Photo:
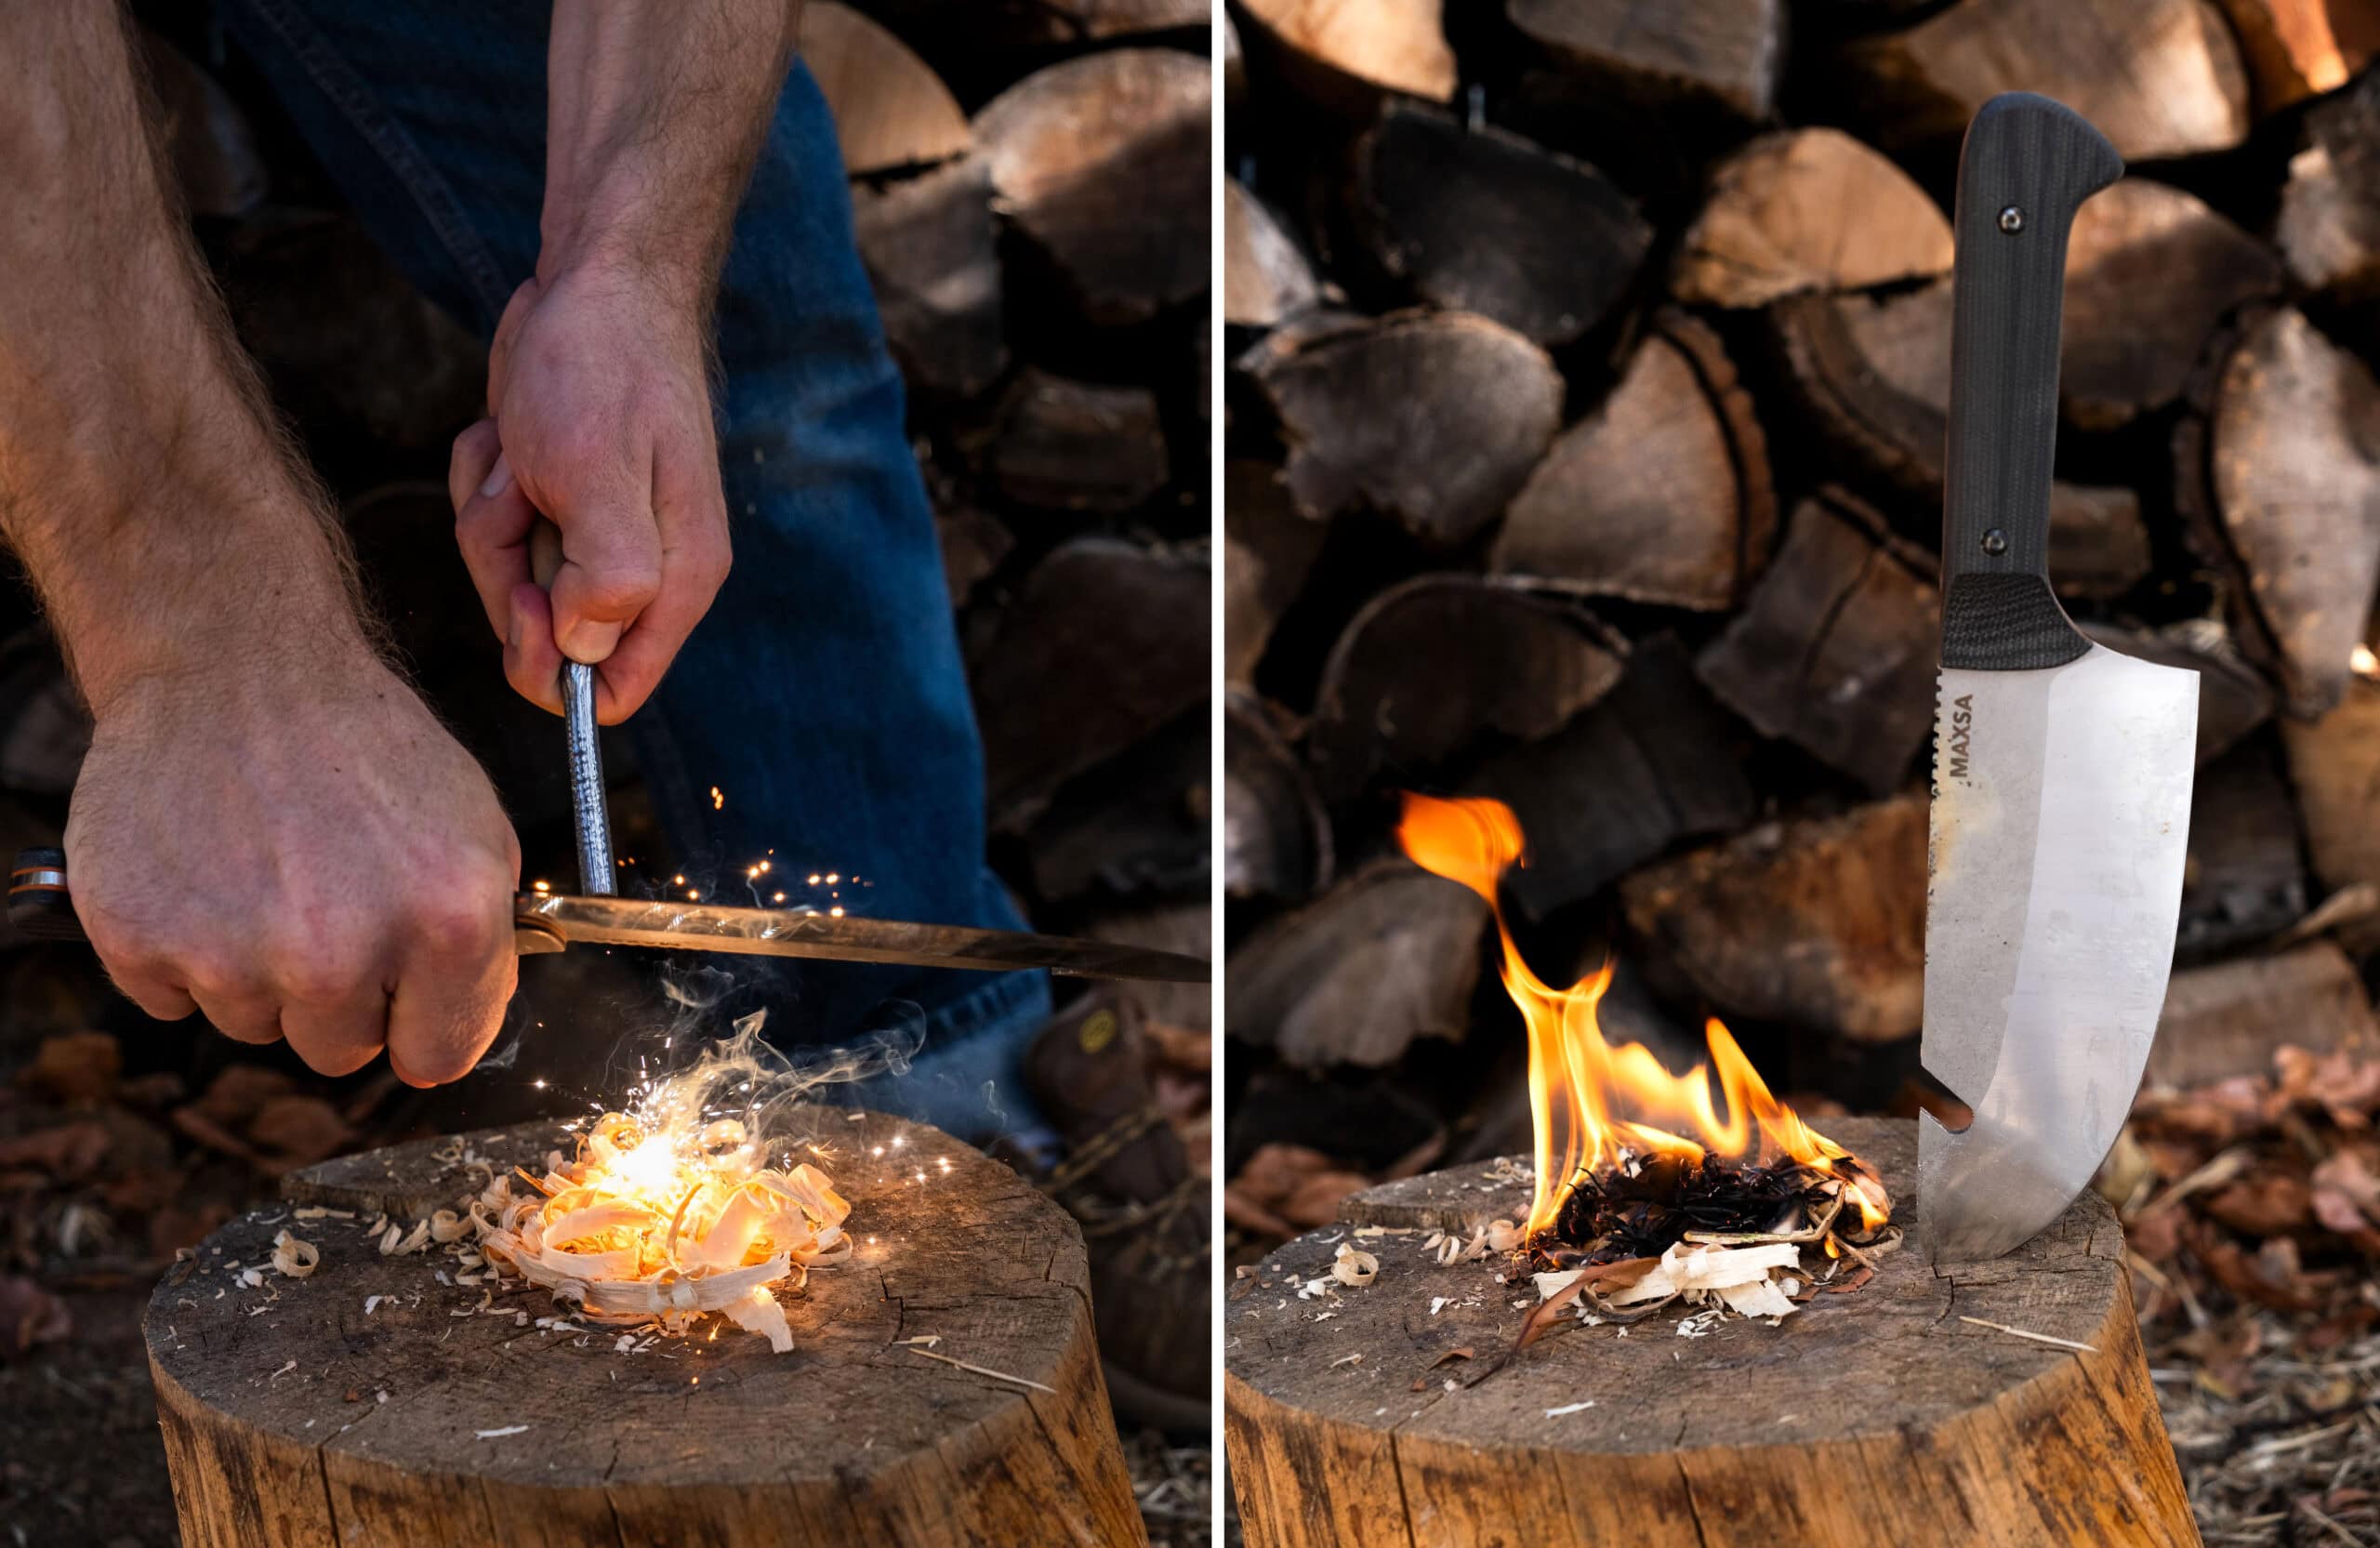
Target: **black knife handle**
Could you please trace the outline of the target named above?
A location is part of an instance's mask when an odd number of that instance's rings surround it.
[[[2122,176],[2123,164],[2110,144],[2083,118],[2041,95],[2009,92],[1988,101],[1972,121],[1963,146],[1956,197],[1951,365],[1942,568],[1944,586],[1942,666],[2006,671],[2059,666],[2083,654],[2089,642],[2072,627],[2051,589],[2047,570],[2048,510],[2054,464],[2064,269],[2072,219],[2083,201]]]
[[[66,882],[65,856],[63,850],[46,846],[21,848],[16,854],[9,880],[7,911],[10,924],[22,934],[35,940],[82,942],[87,938],[73,906]]]

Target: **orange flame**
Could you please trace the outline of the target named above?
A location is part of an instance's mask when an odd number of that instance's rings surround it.
[[[1485,898],[1494,911],[1502,949],[1501,979],[1527,1023],[1536,1184],[1526,1231],[1532,1236],[1553,1225],[1577,1178],[1618,1159],[1618,1150],[1737,1157],[1747,1153],[1757,1129],[1764,1156],[1782,1154],[1817,1171],[1844,1177],[1870,1231],[1887,1222],[1890,1205],[1878,1183],[1855,1163],[1837,1172],[1849,1152],[1812,1130],[1772,1094],[1725,1026],[1713,1017],[1705,1025],[1712,1061],[1674,1078],[1641,1042],[1610,1046],[1600,1031],[1595,1007],[1613,981],[1609,963],[1566,990],[1550,986],[1530,971],[1514,939],[1498,899],[1498,881],[1508,867],[1526,861],[1520,823],[1503,802],[1483,799],[1444,800],[1407,793],[1397,835],[1407,855],[1425,869],[1461,883]],[[1711,1075],[1714,1068],[1726,1116],[1713,1106]]]

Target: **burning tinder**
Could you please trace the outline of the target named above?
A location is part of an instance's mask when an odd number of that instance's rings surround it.
[[[648,1086],[628,1113],[606,1112],[580,1137],[575,1160],[551,1152],[543,1175],[496,1176],[469,1205],[456,1235],[471,1234],[489,1266],[547,1288],[593,1322],[654,1326],[677,1334],[713,1311],[787,1352],[793,1341],[776,1290],[801,1288],[809,1267],[848,1258],[853,1247],[842,1226],[852,1208],[815,1165],[773,1165],[761,1105],[744,1104],[742,1116],[721,1116],[721,1095],[751,1090],[758,1080],[748,1035],[685,1072]]]
[[[1822,1242],[1829,1256],[1839,1256],[1842,1243],[1869,1244],[1888,1228],[1891,1204],[1880,1179],[1848,1152],[1812,1129],[1772,1094],[1725,1026],[1713,1018],[1705,1028],[1712,1061],[1674,1077],[1639,1042],[1612,1046],[1600,1032],[1596,1007],[1613,979],[1609,965],[1566,989],[1539,979],[1523,959],[1501,907],[1498,884],[1508,867],[1526,863],[1524,835],[1511,809],[1490,799],[1441,800],[1408,793],[1398,836],[1407,854],[1424,868],[1470,887],[1494,909],[1502,950],[1501,979],[1527,1024],[1535,1170],[1533,1197],[1522,1234],[1537,1257],[1553,1267],[1655,1259],[1683,1241]]]

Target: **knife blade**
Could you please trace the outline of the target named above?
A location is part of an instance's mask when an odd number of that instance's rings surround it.
[[[2020,92],[1992,99],[1976,115],[1962,150],[1956,201],[1952,356],[1943,545],[1943,616],[1930,824],[1923,1065],[1975,1114],[1963,1131],[1921,1116],[1919,1184],[1929,1257],[1964,1263],[2004,1254],[2057,1218],[2083,1187],[2114,1142],[2136,1092],[2166,988],[2178,918],[2195,757],[2198,674],[2130,657],[2086,640],[2069,622],[2049,585],[2047,554],[2065,252],[2075,210],[2123,172],[2118,153],[2085,120],[2050,99]]]
[[[524,955],[558,951],[572,942],[668,949],[684,949],[998,972],[1036,967],[1072,976],[1204,983],[1211,977],[1209,962],[1184,955],[1097,940],[825,914],[812,909],[774,909],[619,897],[522,893],[515,897],[515,948]],[[8,888],[7,918],[27,937],[56,941],[87,940],[72,903],[64,853],[53,847],[19,851]]]

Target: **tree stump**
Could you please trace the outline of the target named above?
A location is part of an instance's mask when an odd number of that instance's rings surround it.
[[[1936,1273],[1924,1257],[1923,1201],[1914,1197],[1915,1127],[1906,1121],[1842,1119],[1823,1127],[1884,1173],[1910,1237],[1856,1293],[1821,1295],[1779,1325],[1734,1318],[1694,1339],[1673,1337],[1672,1314],[1627,1327],[1567,1325],[1506,1361],[1533,1291],[1502,1259],[1439,1266],[1415,1233],[1365,1241],[1382,1264],[1370,1285],[1301,1301],[1295,1288],[1329,1271],[1345,1224],[1291,1241],[1244,1279],[1226,1309],[1226,1421],[1232,1475],[1250,1548],[1387,1543],[1715,1548],[1935,1542],[1991,1545],[2195,1544],[2200,1541],[2148,1375],[2112,1210],[2088,1192],[2051,1228],[2001,1261]],[[1474,1164],[1354,1195],[1341,1219],[1410,1232],[1522,1216],[1528,1191]],[[2083,1353],[1961,1321],[1964,1316],[2093,1346]]]
[[[191,1548],[473,1544],[1104,1544],[1145,1541],[1099,1370],[1081,1236],[1065,1214],[1016,1175],[933,1129],[882,1116],[818,1109],[815,1135],[853,1208],[853,1260],[812,1273],[802,1292],[781,1296],[796,1342],[786,1355],[734,1327],[628,1351],[615,1333],[536,1326],[559,1311],[544,1290],[482,1291],[440,1281],[456,1265],[443,1251],[385,1257],[363,1228],[379,1211],[406,1225],[475,1191],[474,1176],[430,1140],[327,1162],[287,1179],[286,1206],[255,1211],[221,1228],[166,1277],[152,1300],[145,1330],[183,1541]],[[500,1170],[572,1143],[549,1122],[463,1137]],[[308,1278],[283,1277],[269,1264],[274,1233],[285,1227],[319,1247],[321,1264]],[[357,1211],[358,1219],[293,1218],[305,1203]],[[1015,1378],[996,1380],[919,1354],[925,1349]],[[261,1287],[243,1288],[233,1264],[264,1265]]]

